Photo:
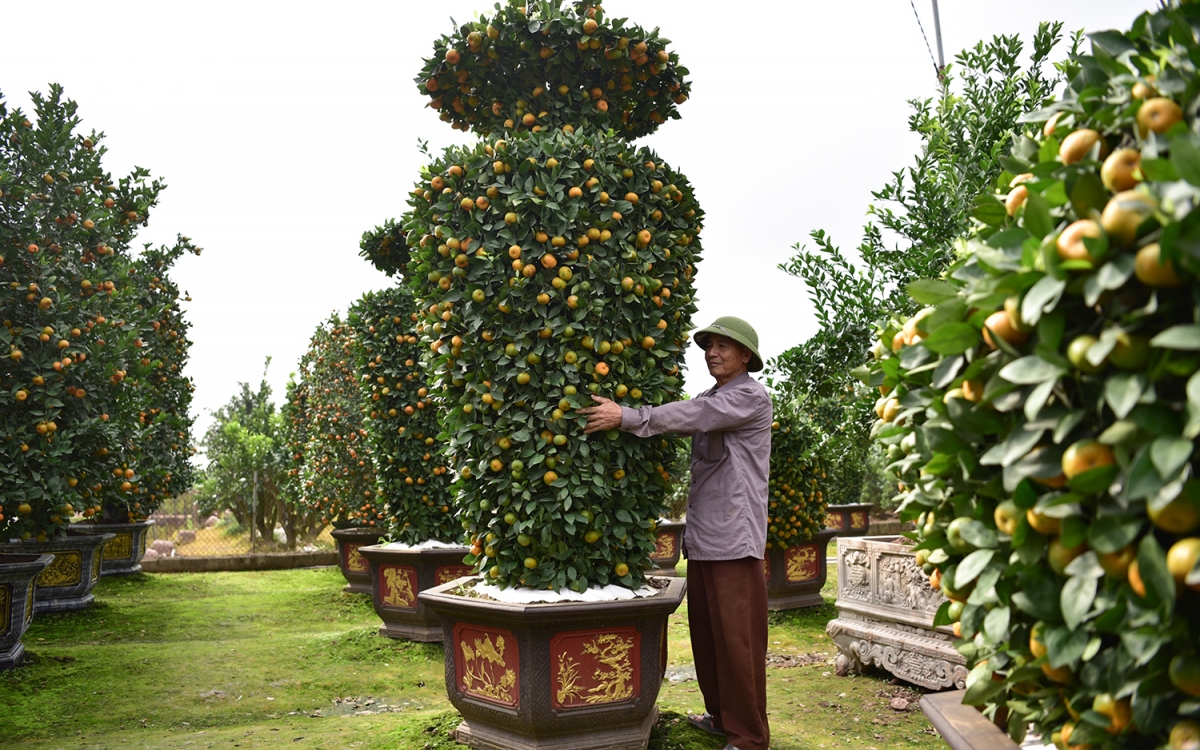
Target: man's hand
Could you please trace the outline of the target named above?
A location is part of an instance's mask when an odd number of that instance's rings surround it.
[[[622,421],[622,410],[620,406],[611,400],[592,394],[591,398],[598,405],[579,409],[578,413],[587,415],[587,423],[584,430],[586,434],[618,428]]]

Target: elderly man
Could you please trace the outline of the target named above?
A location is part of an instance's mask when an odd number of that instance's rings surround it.
[[[699,685],[704,696],[706,713],[688,717],[694,725],[727,738],[726,750],[768,750],[769,735],[766,704],[767,594],[762,560],[765,552],[772,413],[772,402],[764,387],[747,374],[763,369],[756,332],[747,322],[734,317],[723,317],[695,334],[716,385],[693,399],[658,406],[622,407],[607,399],[593,396],[598,405],[579,410],[588,417],[585,433],[618,428],[642,437],[669,432],[692,435],[691,479],[684,547],[688,563],[687,572],[690,632]]]

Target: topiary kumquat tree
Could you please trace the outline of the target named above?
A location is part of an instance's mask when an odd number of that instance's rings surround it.
[[[366,294],[350,308],[348,323],[355,329],[369,452],[373,460],[378,493],[386,505],[390,539],[414,545],[430,540],[451,543],[462,537],[462,526],[452,510],[451,478],[442,447],[435,405],[431,400],[420,363],[422,348],[415,333],[415,307],[411,291],[404,287],[396,287]]]
[[[1091,53],[1073,56],[1074,77],[1060,98],[1024,119],[1037,127],[1017,139],[1003,171],[976,203],[973,230],[945,279],[915,281],[908,291],[926,309],[883,325],[866,381],[886,392],[876,406],[875,436],[899,457],[891,466],[903,482],[901,517],[918,522],[917,560],[949,600],[937,614],[936,624],[953,624],[970,667],[965,700],[998,717],[1006,711],[1009,734],[1022,738],[1029,724],[1060,747],[1121,749],[1194,747],[1200,734],[1200,491],[1196,445],[1200,430],[1200,208],[1200,139],[1194,104],[1200,87],[1200,5],[1173,5],[1138,17],[1130,30],[1091,33]]]
[[[388,516],[378,503],[374,469],[364,426],[357,368],[357,342],[352,328],[335,313],[313,334],[309,349],[300,360],[299,380],[304,390],[304,415],[307,439],[301,450],[296,451],[302,462],[299,473],[301,501],[309,509],[320,512],[324,523],[331,523],[338,527],[351,526],[383,527]]]
[[[135,504],[156,492],[138,482],[138,467],[123,454],[123,437],[133,434],[144,399],[128,375],[137,366],[139,330],[161,311],[156,303],[147,308],[127,273],[139,264],[195,249],[183,240],[174,249],[148,250],[135,262],[129,245],[139,225],[144,225],[164,186],[140,168],[116,182],[101,166],[100,134],[80,134],[76,103],[63,99],[61,87],[52,85],[49,96],[33,93],[33,120],[0,102],[0,321],[0,348],[0,493],[0,538],[43,539],[62,533],[76,512],[90,517],[101,510],[101,496],[119,469],[122,475],[115,489],[124,494],[118,504]],[[182,393],[164,394],[159,409],[186,410]],[[182,451],[187,437],[175,439]]]
[[[583,3],[564,9],[545,3],[525,8],[509,4],[439,40],[416,83],[445,118],[482,136],[475,146],[451,148],[422,171],[403,224],[413,256],[408,276],[422,315],[419,324],[455,470],[462,521],[473,543],[471,560],[494,584],[580,590],[599,585],[641,586],[654,546],[654,527],[664,511],[675,438],[637,439],[615,430],[604,436],[584,437],[579,409],[597,392],[627,405],[660,404],[680,397],[680,370],[694,306],[692,296],[702,214],[687,180],[646,148],[636,148],[623,139],[653,132],[687,96],[686,72],[657,33],[604,17],[598,8]]]
[[[776,396],[774,406],[775,421],[773,425],[770,468],[767,548],[785,549],[793,545],[812,541],[815,534],[824,528],[826,499],[824,490],[826,474],[821,458],[822,441],[825,437],[812,421],[793,403],[783,402]]]

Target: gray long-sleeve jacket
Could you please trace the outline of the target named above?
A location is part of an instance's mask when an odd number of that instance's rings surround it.
[[[769,491],[768,487],[773,410],[771,400],[764,387],[744,373],[720,388],[715,386],[692,399],[658,406],[623,407],[621,430],[643,437],[669,432],[690,433],[692,438],[691,479],[684,547],[687,558],[695,560],[728,560],[749,557],[763,559],[765,552]]]

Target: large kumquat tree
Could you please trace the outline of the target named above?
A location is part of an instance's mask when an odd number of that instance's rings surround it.
[[[652,132],[685,100],[690,84],[666,40],[582,2],[564,9],[544,2],[527,8],[510,3],[438,40],[416,83],[444,119],[481,135],[477,145],[449,149],[423,171],[402,224],[413,256],[408,276],[421,313],[419,326],[458,479],[458,499],[477,568],[498,585],[579,589],[605,584],[640,586],[654,548],[654,527],[664,511],[674,438],[637,439],[618,431],[585,438],[577,411],[597,392],[626,405],[660,404],[680,397],[683,349],[691,323],[693,286],[702,213],[687,180],[650,151],[624,140]]]
[[[331,523],[338,527],[351,526],[385,527],[387,515],[378,502],[374,468],[364,424],[357,366],[359,345],[352,327],[336,313],[318,327],[299,366],[298,385],[288,388],[289,408],[285,408],[285,418],[291,421],[289,443],[302,503],[307,509],[320,513],[323,523]],[[294,445],[297,434],[305,437],[302,445]]]
[[[1200,496],[1196,444],[1200,429],[1200,208],[1200,139],[1195,109],[1200,85],[1200,5],[1174,5],[1136,18],[1131,30],[1091,33],[1091,53],[1072,56],[1072,81],[1060,97],[1027,117],[1002,171],[975,203],[973,225],[962,254],[943,277],[911,283],[908,293],[926,309],[884,324],[866,382],[883,390],[874,435],[899,457],[891,466],[904,484],[902,516],[918,524],[917,560],[949,600],[938,613],[937,624],[953,624],[971,668],[965,700],[1007,720],[1010,735],[1022,737],[1028,724],[1062,748],[1193,748],[1200,739]]]
[[[179,313],[174,285],[165,279],[167,268],[185,252],[199,252],[183,237],[175,247],[134,253],[130,245],[165,186],[140,168],[118,181],[101,168],[100,134],[80,132],[76,103],[64,99],[60,87],[52,85],[49,96],[33,93],[34,111],[30,117],[0,105],[0,348],[0,538],[42,539],[60,534],[75,514],[91,517],[102,510],[113,519],[141,518],[188,480],[190,385],[180,371],[186,359],[186,326]],[[166,440],[147,448],[145,439]]]

